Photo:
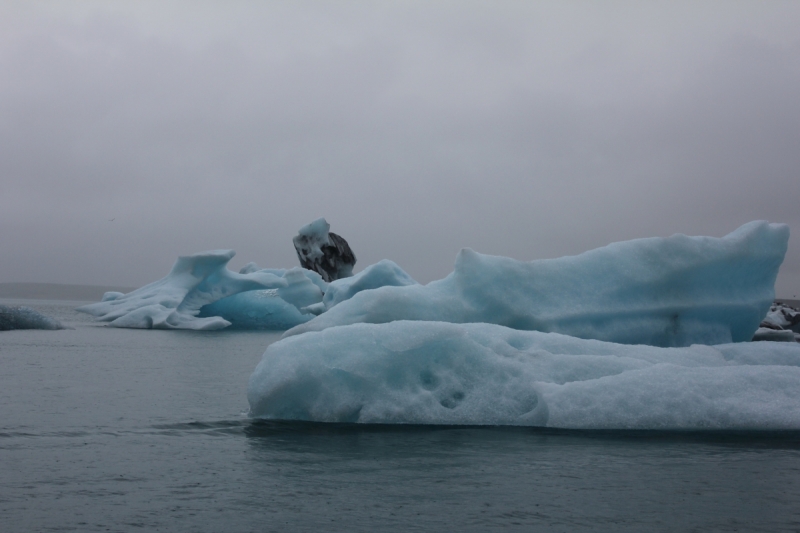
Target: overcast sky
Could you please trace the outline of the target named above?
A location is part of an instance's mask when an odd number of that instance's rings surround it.
[[[800,296],[800,2],[637,2],[435,2],[160,2],[3,2],[0,7],[0,282],[28,281],[139,286],[164,276],[178,255],[219,248],[235,248],[234,270],[251,260],[266,268],[299,266],[291,241],[299,227],[323,215],[358,255],[356,271],[385,257],[394,260],[422,283],[447,275],[460,248],[528,260],[575,254],[616,241],[677,233],[722,236],[754,218],[789,223],[793,233],[777,287],[779,297]]]

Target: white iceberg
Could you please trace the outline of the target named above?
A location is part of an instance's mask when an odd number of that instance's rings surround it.
[[[800,345],[793,343],[743,343],[675,348],[617,344],[550,333],[516,330],[493,324],[459,324],[418,321],[400,321],[387,324],[355,324],[286,338],[270,346],[251,377],[248,389],[250,415],[257,418],[335,422],[406,424],[524,425],[566,428],[691,429],[800,429]]]
[[[388,286],[359,292],[310,321],[285,332],[285,337],[355,323],[385,323],[399,320],[442,321],[456,323],[486,322],[523,330],[561,333],[581,338],[603,340],[618,343],[663,346],[687,346],[693,344],[720,344],[750,340],[773,302],[775,280],[788,246],[789,227],[755,220],[722,238],[676,235],[666,238],[648,238],[616,243],[572,257],[525,262],[503,257],[483,255],[464,248],[456,259],[454,272],[444,279],[425,285]]]
[[[127,294],[111,293],[104,296],[103,301],[79,307],[78,311],[88,313],[116,327],[137,328],[213,330],[228,327],[237,319],[256,329],[284,329],[308,320],[297,309],[321,302],[327,284],[314,272],[298,268],[288,270],[278,269],[255,270],[252,264],[248,265],[249,270],[244,273],[234,273],[225,267],[235,254],[233,250],[215,250],[187,256],[181,256],[166,277]],[[253,294],[231,300],[233,296],[249,292],[258,292],[270,289],[270,294]],[[204,308],[215,303],[217,315]],[[259,316],[265,319],[253,326]]]

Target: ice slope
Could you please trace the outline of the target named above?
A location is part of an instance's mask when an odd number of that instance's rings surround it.
[[[365,290],[370,290],[386,286],[404,286],[418,284],[393,261],[385,259],[377,263],[369,266],[359,273],[353,276],[336,280],[330,283],[321,302],[310,306],[303,309],[315,314],[320,314],[340,303],[351,298],[356,294]]]
[[[59,321],[53,318],[48,317],[31,308],[24,306],[12,306],[0,305],[0,331],[23,329],[35,329],[52,330],[65,329],[64,325]]]
[[[124,295],[116,293],[107,294],[102,301],[80,307],[76,310],[88,313],[116,327],[139,328],[212,330],[227,327],[235,317],[247,316],[247,311],[267,316],[275,323],[281,323],[280,329],[299,323],[297,308],[321,302],[325,284],[316,273],[297,268],[289,270],[258,270],[245,273],[234,273],[225,267],[236,252],[230,250],[217,250],[179,257],[169,274],[164,278]],[[253,295],[230,301],[230,296],[265,289],[274,290],[274,295],[280,298],[285,305]],[[201,311],[205,306],[216,303],[221,316]],[[250,309],[237,308],[236,302],[252,304]]]
[[[721,238],[676,235],[666,238],[648,238],[616,243],[572,257],[525,262],[462,250],[456,260],[454,272],[444,279],[425,285],[386,287],[361,292],[310,321],[285,332],[285,336],[356,323],[384,323],[399,320],[441,321],[457,323],[483,322],[504,325],[515,329],[553,332],[620,343],[662,346],[687,346],[695,343],[717,344],[750,340],[774,299],[774,283],[787,248],[789,230],[787,225],[754,221]]]
[[[460,324],[418,321],[402,321],[385,324],[355,324],[286,338],[270,346],[249,380],[248,394],[252,417],[271,419],[400,424],[524,425],[571,428],[704,429],[711,428],[800,429],[800,344],[758,342],[676,348],[630,345],[580,339],[559,334],[516,330],[493,324]]]

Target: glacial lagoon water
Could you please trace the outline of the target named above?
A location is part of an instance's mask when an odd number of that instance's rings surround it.
[[[72,310],[79,302],[0,300],[0,304],[26,304],[75,328],[65,331],[0,331],[0,530],[7,533],[41,531],[562,531],[800,531],[800,432],[678,432],[570,431],[492,427],[361,426],[258,421],[247,418],[246,382],[267,346],[280,335],[266,332],[214,332],[126,330],[99,326]]]

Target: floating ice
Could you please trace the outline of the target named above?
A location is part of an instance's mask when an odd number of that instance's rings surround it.
[[[23,329],[35,329],[52,330],[65,329],[61,322],[55,319],[46,316],[31,308],[24,306],[12,306],[0,305],[0,331]]]
[[[760,327],[755,331],[752,341],[792,342],[800,342],[800,335],[790,330],[776,329]]]
[[[774,283],[787,248],[789,230],[786,225],[754,221],[721,238],[676,235],[666,238],[648,238],[616,243],[572,257],[525,262],[503,257],[482,255],[465,248],[457,257],[454,272],[444,279],[429,284],[385,287],[360,292],[310,321],[286,332],[285,337],[355,323],[383,323],[399,320],[443,321],[457,323],[482,322],[504,325],[515,329],[553,332],[620,343],[662,346],[687,346],[695,343],[718,344],[750,340],[774,300]]]
[[[249,381],[248,398],[253,418],[364,423],[522,425],[574,428],[696,429],[704,428],[800,429],[800,345],[793,343],[745,343],[677,348],[617,344],[550,333],[514,330],[498,325],[400,321],[387,324],[357,324],[286,338],[270,346]]]
[[[784,303],[777,302],[771,306],[767,315],[762,321],[761,326],[773,329],[793,330],[796,333],[800,333],[800,311],[793,307]]]
[[[369,266],[354,276],[337,280],[330,283],[321,302],[304,308],[310,312],[317,315],[365,290],[370,290],[385,286],[404,286],[418,284],[395,263],[389,260],[383,260],[375,264]]]
[[[284,329],[307,320],[299,313],[298,308],[321,302],[326,285],[316,273],[298,268],[288,270],[266,269],[237,274],[227,269],[226,265],[235,254],[232,250],[217,250],[179,257],[169,274],[164,278],[124,295],[117,293],[106,294],[101,302],[86,305],[76,309],[90,314],[117,327],[140,328],[212,330],[226,327],[237,320],[242,320],[242,327],[252,327],[256,329]],[[271,289],[270,299],[257,294],[243,296],[238,294]],[[218,310],[219,314],[210,313],[205,307],[215,303],[211,310]],[[267,321],[252,326],[259,316]]]

